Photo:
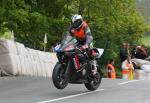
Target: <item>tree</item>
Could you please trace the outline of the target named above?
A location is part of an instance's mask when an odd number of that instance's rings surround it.
[[[118,57],[118,53],[120,46],[123,42],[128,42],[132,44],[139,42],[142,35],[145,31],[147,26],[142,17],[138,13],[136,9],[134,0],[77,0],[63,0],[65,1],[59,0],[1,0],[0,5],[0,33],[3,34],[7,30],[14,30],[16,40],[23,43],[27,46],[33,48],[43,50],[43,42],[44,34],[47,33],[48,35],[48,47],[49,47],[57,42],[61,40],[61,35],[66,31],[68,26],[70,22],[70,18],[73,14],[80,13],[88,23],[94,36],[95,46],[98,47],[104,48],[107,43],[105,55],[106,60],[111,57],[116,58]]]
[[[104,56],[106,61],[105,62],[110,58],[117,58],[118,61],[118,54],[120,47],[123,42],[129,42],[132,46],[132,44],[136,44],[140,42],[140,39],[143,35],[146,30],[147,26],[147,25],[144,20],[138,13],[135,6],[135,1],[133,0],[87,0],[87,2],[83,1],[85,0],[80,0],[79,7],[82,5],[82,10],[81,7],[79,11],[82,11],[82,13],[89,22],[90,28],[91,26],[92,33],[94,36],[96,47],[100,47],[104,48],[105,46],[103,45],[107,44],[107,46],[105,52],[105,56]]]

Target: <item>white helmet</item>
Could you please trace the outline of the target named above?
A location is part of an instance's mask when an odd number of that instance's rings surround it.
[[[83,19],[81,15],[77,14],[76,14],[72,16],[71,21],[72,27],[76,29],[80,28],[83,22]]]

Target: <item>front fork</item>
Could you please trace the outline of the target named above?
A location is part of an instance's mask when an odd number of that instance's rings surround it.
[[[65,77],[67,77],[68,76],[71,63],[71,61],[68,61],[68,62],[65,73]]]

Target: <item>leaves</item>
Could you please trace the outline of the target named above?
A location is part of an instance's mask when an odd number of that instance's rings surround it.
[[[103,48],[106,47],[106,53],[105,58],[117,58],[120,46],[124,42],[128,42],[132,44],[138,43],[144,32],[146,31],[147,27],[144,20],[138,13],[135,6],[135,1],[133,0],[78,0],[1,0],[0,5],[0,35],[4,34],[4,32],[10,30],[14,30],[16,40],[23,43],[27,46],[33,48],[43,50],[43,42],[44,34],[47,33],[48,35],[48,43],[47,50],[52,45],[60,41],[62,33],[66,31],[68,26],[70,22],[70,19],[73,14],[80,13],[88,23],[91,29],[93,36],[94,36],[95,46]]]

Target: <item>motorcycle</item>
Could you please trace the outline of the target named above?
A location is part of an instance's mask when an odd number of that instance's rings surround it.
[[[78,45],[77,40],[68,33],[67,33],[65,37],[62,40],[61,44],[57,45],[54,49],[55,49],[58,60],[53,70],[52,77],[53,82],[54,86],[58,89],[63,89],[69,84],[67,83],[78,84],[84,84],[87,89],[91,91],[92,91],[96,90],[99,86],[101,82],[102,78],[102,73],[100,68],[96,62],[97,72],[94,76],[92,73],[93,67],[94,69],[93,59],[95,60],[101,57],[102,53],[103,53],[103,49],[99,49],[95,48],[90,50],[91,49],[85,50],[81,50]],[[91,54],[94,50],[95,51],[95,55],[94,56]]]

